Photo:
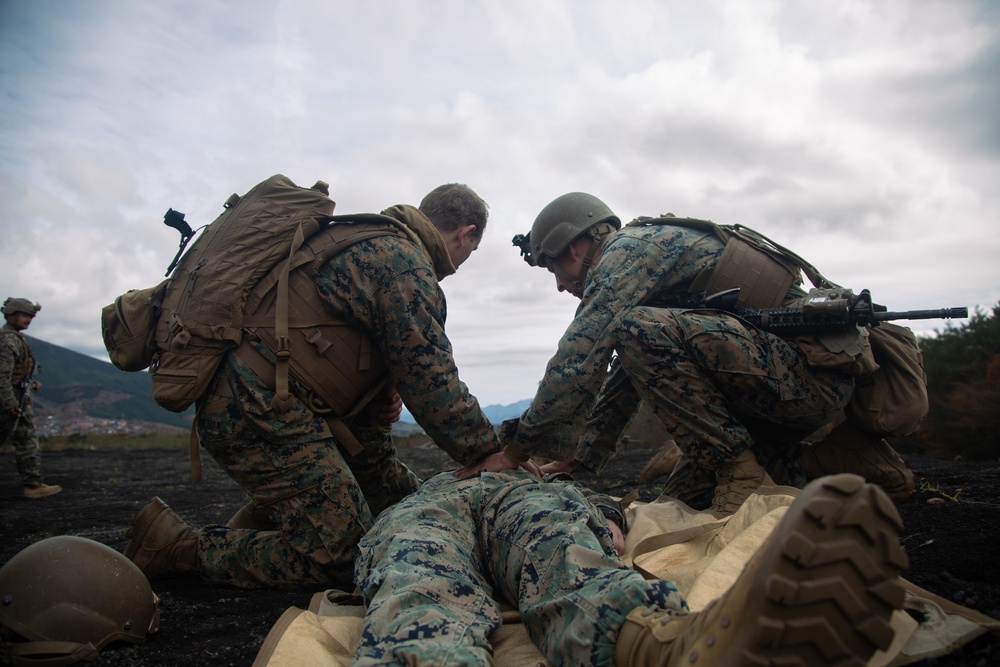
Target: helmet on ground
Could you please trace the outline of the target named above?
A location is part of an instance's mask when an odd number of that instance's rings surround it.
[[[24,298],[8,297],[4,302],[0,311],[5,315],[9,315],[20,312],[33,316],[41,309],[41,305],[33,303],[28,299]]]
[[[529,235],[530,255],[529,263],[544,267],[561,254],[571,242],[583,234],[594,228],[592,235],[602,235],[621,228],[621,221],[604,202],[592,195],[580,192],[574,192],[560,196],[545,206],[535,219]]]
[[[14,657],[38,659],[45,655],[45,665],[62,665],[96,658],[99,651],[112,641],[141,642],[159,627],[159,602],[144,574],[122,554],[99,542],[76,536],[59,536],[42,540],[23,549],[0,568],[0,643],[5,644],[4,653]]]

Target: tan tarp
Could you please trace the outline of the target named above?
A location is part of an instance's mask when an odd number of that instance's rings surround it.
[[[798,491],[788,487],[769,487],[752,496],[736,514],[722,521],[675,501],[637,505],[628,511],[631,528],[626,544],[625,561],[637,569],[674,581],[686,596],[693,611],[702,608],[729,588],[756,549],[765,542]],[[344,602],[339,591],[315,594],[308,611],[290,607],[273,627],[254,663],[254,667],[288,667],[306,664],[349,666],[361,631],[364,608]],[[868,662],[871,667],[906,664],[947,653],[990,630],[1000,634],[1000,622],[943,599],[907,582],[907,607],[926,620],[919,623],[907,612],[897,612],[893,619],[897,637],[888,651],[878,653]],[[515,611],[507,609],[503,626],[491,636],[497,666],[530,667],[549,664],[532,644]]]

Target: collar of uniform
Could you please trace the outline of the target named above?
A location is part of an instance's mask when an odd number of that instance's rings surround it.
[[[444,241],[437,229],[430,220],[416,208],[408,205],[396,205],[385,210],[381,213],[391,217],[402,223],[417,236],[427,252],[434,266],[435,272],[439,280],[456,272],[456,268],[451,259]]]

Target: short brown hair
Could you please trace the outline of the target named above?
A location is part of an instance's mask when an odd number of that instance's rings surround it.
[[[419,206],[419,210],[438,228],[443,231],[450,231],[471,224],[476,226],[475,237],[481,238],[486,226],[488,217],[488,204],[474,191],[464,184],[452,183],[439,186],[425,196]]]

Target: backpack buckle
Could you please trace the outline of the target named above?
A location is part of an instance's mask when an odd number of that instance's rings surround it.
[[[288,337],[289,336],[281,335],[276,337],[276,347],[275,351],[276,357],[280,360],[290,358],[290,341]]]

